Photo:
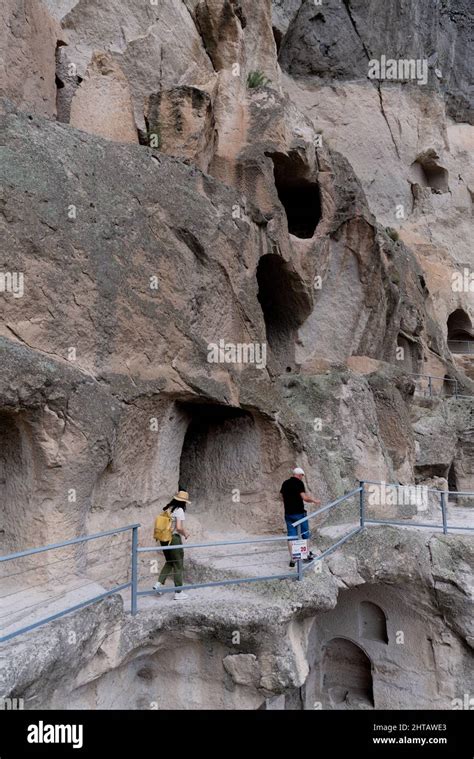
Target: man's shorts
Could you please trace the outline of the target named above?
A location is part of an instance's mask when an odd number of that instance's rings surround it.
[[[295,515],[285,515],[285,519],[287,530],[288,537],[298,537],[298,527],[293,527],[292,523],[297,521],[301,519],[306,516],[306,513],[302,513]],[[302,523],[298,526],[301,528],[301,539],[309,539],[311,534],[308,527],[308,521]]]

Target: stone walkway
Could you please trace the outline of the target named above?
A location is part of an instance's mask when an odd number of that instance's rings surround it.
[[[22,587],[21,574],[16,577],[3,579],[0,597],[0,636],[22,627],[100,594],[113,586],[108,582],[105,586],[85,575],[69,576],[66,582],[43,579],[26,589]],[[188,549],[185,555],[185,576],[188,583],[212,582],[221,579],[233,579],[286,574],[296,576],[296,569],[289,568],[289,556],[285,541],[250,544],[230,545],[193,549]],[[312,550],[317,555],[357,527],[359,523],[355,520],[338,524],[325,524],[313,529]],[[163,554],[158,552],[141,554],[139,561],[139,591],[151,590],[163,563]],[[213,600],[235,599],[239,586],[230,585],[207,588],[201,588],[197,591],[188,590],[189,601],[200,599]],[[470,534],[456,527],[474,527],[474,509],[449,504],[449,521],[456,526],[449,530],[454,534]],[[160,596],[143,596],[139,598],[139,608],[143,609],[173,601],[173,592]],[[414,528],[411,522],[420,520],[435,525],[436,519],[419,514],[416,518],[406,518],[406,524],[400,529],[423,530],[429,532],[431,528]],[[242,533],[230,535],[217,533],[208,536],[206,542],[226,540],[243,540],[249,537]],[[126,608],[130,609],[130,590],[121,592]],[[156,571],[152,572],[149,566],[151,560],[156,560]],[[433,528],[433,534],[442,534],[442,530]],[[126,582],[129,578],[121,577],[117,582]],[[248,584],[246,588],[251,589],[254,584]],[[367,524],[368,528],[379,526]]]

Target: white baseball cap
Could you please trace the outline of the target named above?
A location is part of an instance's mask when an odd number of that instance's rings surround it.
[[[293,470],[293,474],[296,475],[305,475],[305,473],[303,469],[299,467],[297,467]]]

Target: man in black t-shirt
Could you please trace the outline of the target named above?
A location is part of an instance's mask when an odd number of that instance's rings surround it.
[[[305,474],[303,469],[298,467],[293,470],[293,476],[283,482],[280,492],[283,498],[287,531],[289,537],[298,537],[297,527],[293,527],[292,523],[306,516],[306,512],[304,507],[304,503],[311,503],[316,505],[320,505],[321,501],[315,498],[310,494],[306,492],[303,480]],[[310,535],[307,521],[301,524],[301,535],[302,539],[309,539]],[[295,566],[292,556],[291,545],[292,541],[288,541],[288,545],[290,556],[290,568]],[[311,551],[305,561],[311,561],[315,558]]]

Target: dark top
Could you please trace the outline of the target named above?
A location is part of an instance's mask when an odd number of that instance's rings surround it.
[[[300,494],[305,492],[305,487],[303,481],[295,477],[291,477],[283,483],[280,492],[283,497],[285,511],[285,515],[294,515],[305,513],[304,504]]]

